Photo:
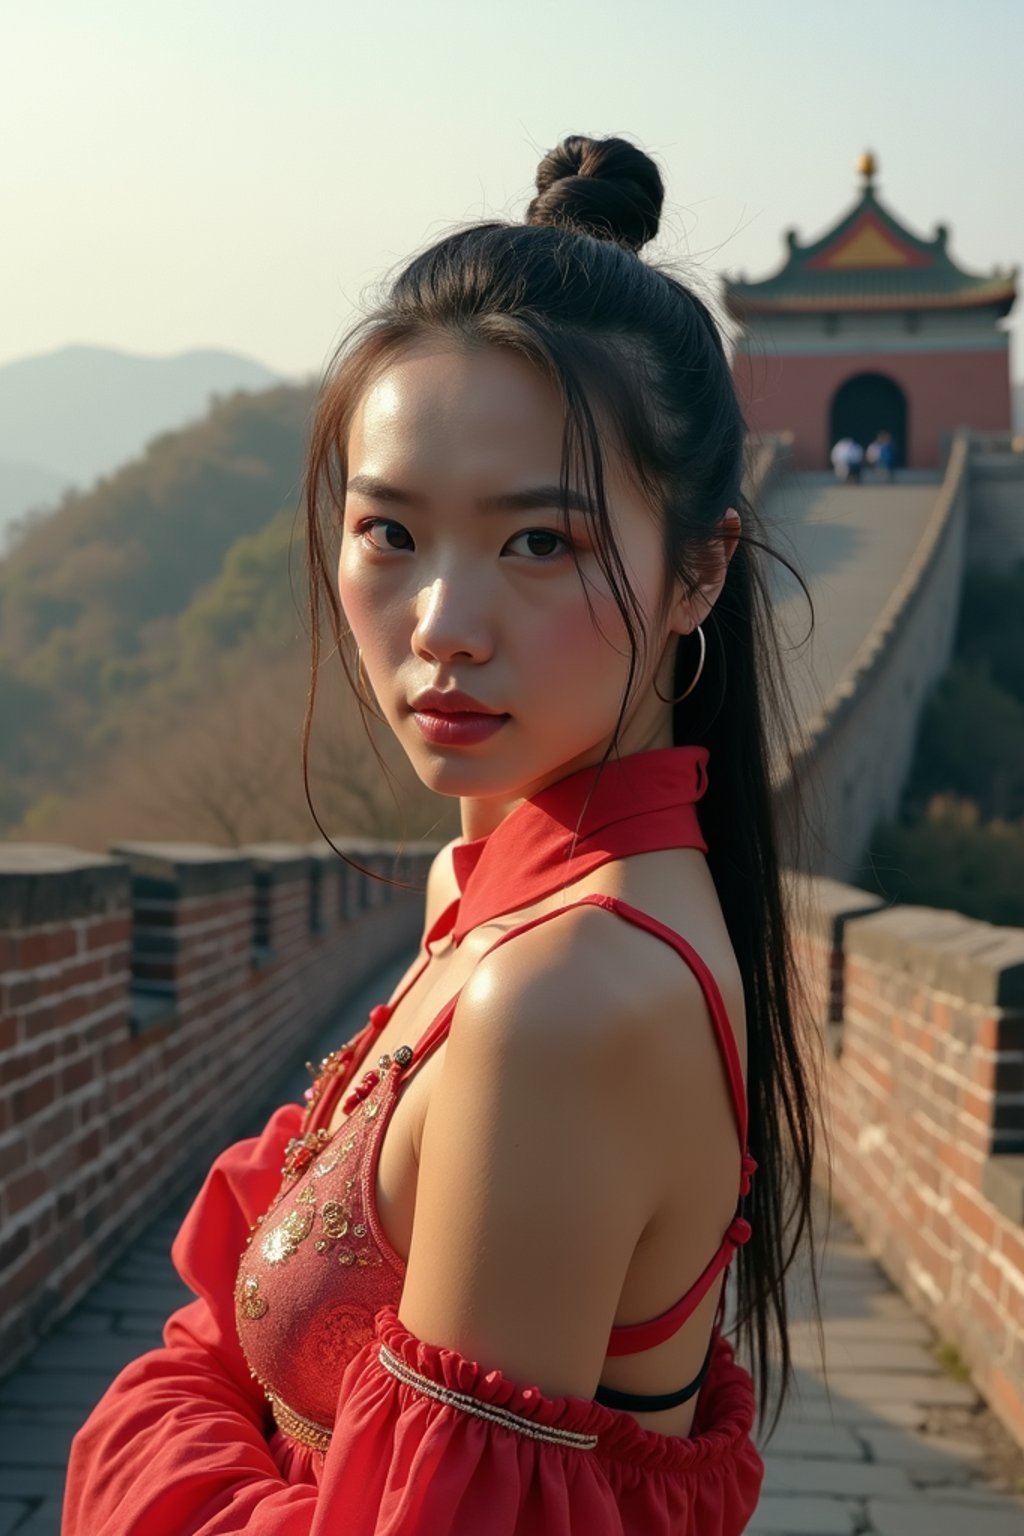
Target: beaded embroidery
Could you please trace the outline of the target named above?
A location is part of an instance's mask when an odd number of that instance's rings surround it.
[[[385,1259],[373,1241],[363,1199],[363,1171],[368,1153],[359,1143],[371,1134],[369,1125],[381,1111],[386,1090],[414,1058],[412,1048],[401,1045],[392,1056],[380,1056],[377,1068],[365,1073],[345,1121],[335,1130],[308,1130],[308,1116],[336,1074],[349,1068],[352,1051],[334,1052],[324,1059],[312,1091],[306,1090],[307,1114],[301,1133],[286,1144],[280,1187],[266,1211],[253,1221],[240,1262],[235,1288],[236,1320],[245,1353],[245,1325],[265,1317],[277,1303],[271,1276],[250,1273],[245,1261],[255,1240],[260,1260],[275,1269],[286,1264],[312,1236],[311,1247],[324,1263],[337,1263],[344,1269],[382,1266]],[[320,1339],[325,1368],[338,1359],[345,1359],[372,1336],[372,1317],[363,1306],[344,1301],[344,1292],[335,1302],[325,1298],[308,1321],[305,1337],[310,1347]],[[288,1407],[254,1366],[258,1359],[254,1355],[249,1372],[265,1391],[281,1430],[311,1449],[321,1449],[324,1426]],[[359,1161],[345,1177],[344,1160],[354,1152]],[[291,1195],[290,1210],[274,1219],[275,1210]],[[269,1285],[270,1299],[261,1292],[261,1284]]]
[[[285,1262],[297,1252],[299,1244],[307,1238],[313,1226],[316,1212],[315,1198],[310,1190],[306,1189],[297,1196],[295,1207],[284,1220],[265,1234],[260,1245],[261,1254],[269,1264],[280,1264]]]
[[[296,1412],[272,1392],[266,1392],[270,1404],[275,1422],[282,1433],[292,1440],[309,1449],[325,1454],[330,1446],[332,1435],[331,1429]]]
[[[235,1296],[237,1309],[240,1315],[251,1320],[258,1320],[267,1314],[269,1308],[266,1299],[259,1294],[259,1280],[257,1276],[247,1276],[240,1270],[236,1285]]]
[[[598,1436],[541,1424],[494,1403],[487,1403],[437,1383],[430,1378],[414,1370],[381,1343],[379,1350],[380,1365],[399,1381],[426,1396],[470,1414],[500,1425],[529,1438],[581,1449],[595,1449],[598,1443]]]

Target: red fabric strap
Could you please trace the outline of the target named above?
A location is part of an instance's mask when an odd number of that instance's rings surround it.
[[[693,947],[671,928],[619,899],[595,893],[533,918],[499,936],[481,959],[519,935],[576,907],[593,905],[618,914],[672,946],[694,973],[703,993],[726,1067],[738,1127],[741,1150],[741,1199],[749,1187],[750,1175],[756,1167],[746,1148],[747,1108],[740,1061],[725,1005],[712,973]],[[738,1213],[730,1224],[716,1253],[691,1287],[672,1307],[651,1320],[612,1328],[607,1354],[621,1355],[644,1351],[672,1336],[689,1319],[723,1269],[728,1267],[737,1248],[746,1243],[752,1234],[749,1222]],[[458,993],[443,1008],[413,1050],[413,1059],[405,1075],[410,1075],[448,1034],[458,1000]]]

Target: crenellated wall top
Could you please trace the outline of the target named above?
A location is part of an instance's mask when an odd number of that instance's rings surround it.
[[[845,937],[846,954],[883,964],[934,989],[958,997],[964,1002],[1006,1008],[1024,1008],[1024,929],[997,927],[951,911],[902,905],[864,916],[849,924]]]
[[[0,848],[0,928],[28,928],[123,910],[130,905],[131,877],[129,866],[121,859],[55,844],[1,843]]]

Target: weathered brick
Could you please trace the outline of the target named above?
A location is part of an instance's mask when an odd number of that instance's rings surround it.
[[[54,1075],[48,1075],[16,1090],[12,1097],[13,1110],[16,1121],[23,1124],[39,1111],[54,1101],[57,1091],[57,1083]]]
[[[87,925],[82,932],[83,945],[86,952],[118,945],[129,945],[131,938],[131,916],[127,911],[124,915],[107,919]]]
[[[0,1185],[26,1163],[28,1155],[28,1148],[24,1137],[18,1136],[4,1142],[0,1147]]]
[[[36,976],[23,976],[10,981],[5,986],[6,1007],[12,1010],[23,1010],[40,996],[44,995],[47,989]]]
[[[953,1219],[960,1222],[986,1247],[991,1247],[995,1239],[996,1223],[992,1208],[980,1197],[976,1197],[955,1186],[951,1192],[951,1202]]]

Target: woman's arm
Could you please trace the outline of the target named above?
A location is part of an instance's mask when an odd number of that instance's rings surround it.
[[[596,1388],[623,1282],[637,1242],[655,1209],[662,1180],[658,1129],[650,1126],[649,1085],[636,983],[622,985],[622,949],[634,936],[614,931],[607,915],[585,909],[562,917],[498,949],[478,966],[460,996],[423,1128],[413,1234],[399,1316],[412,1333],[498,1367],[515,1380],[535,1382],[550,1393],[591,1397]]]

